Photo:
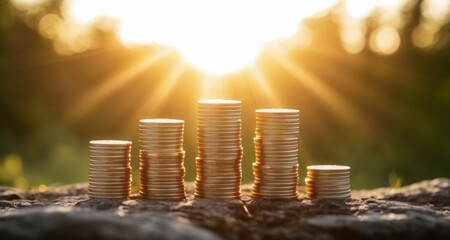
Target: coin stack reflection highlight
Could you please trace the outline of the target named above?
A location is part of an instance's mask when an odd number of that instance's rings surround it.
[[[140,196],[145,199],[166,200],[181,200],[186,198],[184,181],[185,171],[183,164],[185,153],[183,149],[183,143],[184,121],[173,119],[144,119],[140,121],[139,130],[140,152]]]
[[[197,139],[198,143],[198,156],[196,159],[197,176],[195,184],[195,197],[202,198],[231,199],[240,199],[241,165],[243,153],[241,138],[241,102],[234,100],[200,100],[198,104]]]
[[[110,140],[96,140],[90,141],[89,154],[90,158],[89,165],[89,177],[88,194],[90,198],[128,198],[131,192],[131,176],[130,155],[132,143],[130,141]]]
[[[256,128],[254,141],[256,162],[253,165],[254,181],[252,191],[252,198],[297,198],[298,168],[298,146],[299,124],[299,110],[291,109],[260,109],[256,111]]]
[[[306,187],[306,194],[308,198],[313,199],[327,198],[342,199],[346,199],[351,197],[350,180],[350,166],[326,165],[316,165],[314,166],[307,166],[307,178],[305,179]]]

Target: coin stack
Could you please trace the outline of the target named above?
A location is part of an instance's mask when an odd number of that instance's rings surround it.
[[[298,168],[298,146],[299,124],[299,110],[291,109],[260,109],[256,111],[256,128],[254,141],[256,162],[253,165],[254,182],[252,190],[252,198],[297,198]]]
[[[145,199],[164,200],[181,200],[186,198],[184,181],[185,171],[183,164],[185,153],[183,149],[183,143],[184,121],[175,119],[144,119],[140,120],[139,129],[140,155],[140,196]]]
[[[243,153],[241,135],[241,102],[236,100],[202,100],[198,102],[198,120],[197,125],[198,155],[196,162],[197,176],[195,186],[195,196],[199,198],[236,199],[240,199],[241,169],[241,164]]]
[[[88,193],[90,198],[127,198],[131,192],[131,176],[130,155],[132,143],[130,141],[110,140],[96,140],[90,142],[89,155],[90,153],[89,174],[89,178]]]
[[[308,198],[313,199],[327,198],[346,199],[351,197],[350,180],[350,166],[326,165],[317,165],[313,166],[307,166],[307,178],[305,179],[306,187],[306,194]]]

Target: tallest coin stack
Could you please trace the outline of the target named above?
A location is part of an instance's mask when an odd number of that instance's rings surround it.
[[[241,170],[241,164],[243,151],[241,140],[241,102],[233,100],[203,100],[198,102],[198,120],[197,127],[198,149],[198,156],[196,160],[197,176],[195,186],[195,196],[201,198],[236,199],[240,198]]]

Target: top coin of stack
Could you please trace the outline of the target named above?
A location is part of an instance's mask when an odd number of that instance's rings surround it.
[[[240,199],[241,169],[241,164],[243,152],[241,140],[241,102],[234,100],[203,100],[198,102],[198,121],[197,125],[198,155],[196,162],[197,175],[195,187],[195,196],[201,198]]]
[[[185,153],[183,149],[183,143],[184,121],[175,119],[142,119],[139,125],[140,157],[140,194],[142,198],[149,199],[172,200],[180,200],[185,199],[185,187],[184,182],[185,170],[183,163]]]
[[[127,198],[131,192],[131,176],[130,155],[132,143],[130,141],[110,140],[96,140],[94,141],[90,141],[89,156],[90,154],[89,173],[89,180],[88,193],[90,198]]]
[[[351,194],[350,183],[350,166],[326,165],[317,165],[313,166],[307,166],[307,178],[305,179],[306,187],[306,193],[308,198],[330,198],[345,199],[350,198]]]
[[[254,140],[256,161],[253,165],[254,181],[252,192],[252,198],[297,198],[298,168],[298,145],[299,123],[299,110],[291,109],[260,109],[256,111],[256,136]]]

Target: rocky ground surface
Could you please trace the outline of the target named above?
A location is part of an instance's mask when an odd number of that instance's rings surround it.
[[[304,193],[301,188],[298,200],[252,200],[249,196],[251,185],[243,185],[243,200],[223,201],[192,198],[193,186],[188,184],[188,200],[179,202],[141,200],[136,195],[127,200],[89,199],[87,192],[87,183],[49,189],[45,192],[26,191],[0,186],[0,239],[228,239],[450,239],[450,179],[441,178],[418,183],[397,189],[382,188],[372,190],[354,191],[351,199],[345,201],[339,200],[310,200],[304,198]]]

